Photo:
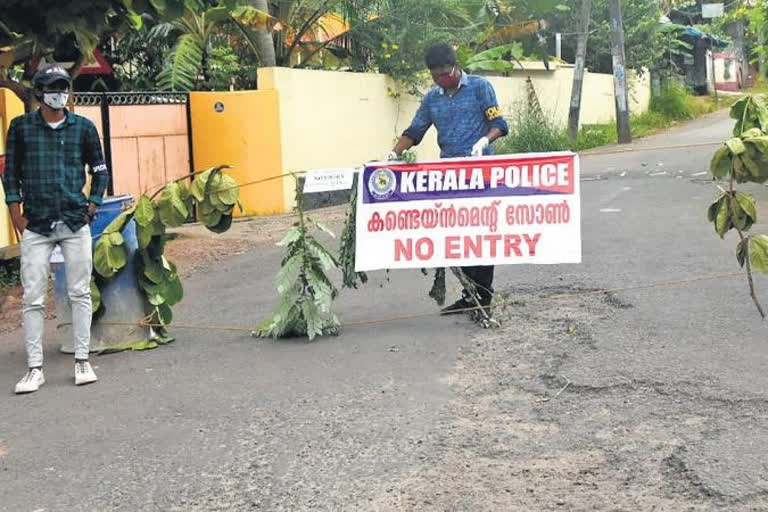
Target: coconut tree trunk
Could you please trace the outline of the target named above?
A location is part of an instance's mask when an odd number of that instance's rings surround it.
[[[272,36],[271,31],[267,29],[265,24],[264,28],[256,31],[257,36],[256,41],[257,49],[262,67],[272,67],[276,65],[276,60],[274,42]],[[262,12],[269,13],[269,9],[268,0],[248,0],[248,4]]]

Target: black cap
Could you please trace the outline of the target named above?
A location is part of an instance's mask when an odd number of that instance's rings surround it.
[[[55,64],[49,64],[38,70],[33,77],[33,85],[36,87],[41,87],[46,86],[58,81],[64,81],[71,86],[71,78],[69,74],[61,65],[53,63]]]

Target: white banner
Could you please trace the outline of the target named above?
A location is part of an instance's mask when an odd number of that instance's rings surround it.
[[[356,271],[385,269],[424,268],[481,265],[581,263],[579,158],[571,152],[559,152],[442,160],[411,165],[404,164],[378,163],[367,166],[359,177],[356,225]]]
[[[349,168],[347,169],[344,168],[340,169],[318,169],[306,172],[303,193],[307,193],[326,192],[340,190],[349,190],[352,188],[354,176],[356,169]]]

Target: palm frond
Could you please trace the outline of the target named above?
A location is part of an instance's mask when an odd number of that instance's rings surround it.
[[[183,34],[178,39],[175,45],[170,51],[165,61],[164,68],[157,77],[158,85],[162,90],[185,91],[195,90],[202,63],[203,49],[203,42],[194,34]]]

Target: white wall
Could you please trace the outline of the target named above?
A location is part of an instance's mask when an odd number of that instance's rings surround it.
[[[284,173],[324,167],[355,167],[371,160],[383,158],[392,147],[397,138],[409,124],[421,99],[401,91],[399,98],[390,94],[399,88],[387,75],[276,68],[261,68],[259,72],[259,90],[278,90]],[[516,71],[509,77],[488,77],[496,91],[500,105],[508,116],[527,100],[526,79],[530,77],[542,108],[564,127],[567,122],[573,73],[573,66],[560,66],[550,71],[542,70]],[[581,122],[590,124],[612,121],[615,117],[612,75],[586,73],[582,99]],[[632,80],[630,88],[631,111],[637,113],[647,110],[650,97],[650,81],[647,73],[641,78]],[[431,129],[417,150],[420,160],[438,157],[435,129]],[[286,202],[293,196],[292,183],[285,182]]]

